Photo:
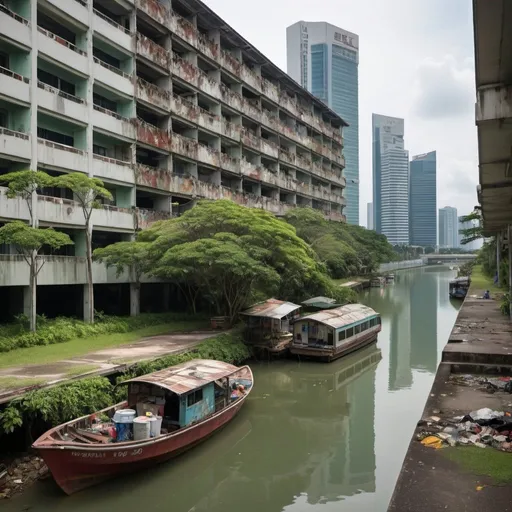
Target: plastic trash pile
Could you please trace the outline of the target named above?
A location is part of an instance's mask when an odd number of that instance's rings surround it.
[[[512,394],[512,377],[508,376],[496,377],[486,377],[471,375],[466,375],[452,374],[449,379],[451,383],[464,386],[477,387],[490,393],[503,392]]]
[[[488,408],[484,408],[465,415],[456,417],[449,420],[443,420],[437,416],[433,416],[426,420],[422,420],[418,425],[429,427],[417,434],[417,439],[425,446],[438,449],[445,446],[472,445],[482,448],[491,447],[503,451],[512,452],[512,414],[508,412],[494,411]]]

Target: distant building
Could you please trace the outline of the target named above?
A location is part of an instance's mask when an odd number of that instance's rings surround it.
[[[374,220],[373,207],[373,203],[369,202],[371,203],[367,203],[367,229],[372,230],[374,229]]]
[[[468,229],[475,227],[478,227],[479,223],[480,222],[476,220],[463,222],[461,219],[464,217],[459,217],[459,223],[458,227],[459,233],[459,244],[460,248],[466,251],[477,251],[482,247],[483,243],[483,239],[479,239],[464,245],[460,243],[463,237],[460,233],[461,230]]]
[[[394,245],[409,244],[409,153],[404,148],[404,119],[372,114],[373,147],[373,207],[374,227],[377,232],[385,235],[390,243]]]
[[[409,240],[411,245],[426,247],[428,246],[435,247],[437,243],[437,222],[436,177],[436,151],[424,154],[415,156],[411,159],[410,168],[409,209]]]
[[[439,248],[459,248],[459,222],[456,208],[447,206],[443,208],[439,209]]]
[[[344,173],[346,180],[345,197],[348,203],[344,210],[348,223],[359,225],[359,129],[358,86],[359,36],[325,22],[308,22],[300,21],[287,28],[287,72],[297,82],[321,100],[342,117],[349,125],[344,131],[344,147],[343,151],[346,161]]]

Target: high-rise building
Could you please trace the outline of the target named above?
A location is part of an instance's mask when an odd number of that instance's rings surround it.
[[[308,22],[300,21],[287,28],[287,71],[291,77],[323,101],[346,121],[349,125],[344,131],[344,155],[346,159],[345,175],[347,182],[345,193],[347,204],[345,210],[347,221],[352,224],[359,224],[359,163],[358,80],[359,36],[325,22]]]
[[[434,151],[425,154],[414,156],[410,163],[410,182],[409,205],[409,241],[410,245],[427,247],[428,246],[435,247],[437,243],[437,216],[436,171],[436,152]]]
[[[331,220],[344,221],[343,120],[333,110],[290,78],[199,0],[175,0],[171,2],[91,0],[69,1],[17,0],[0,3],[0,174],[20,169],[43,169],[54,175],[79,171],[103,180],[114,199],[93,212],[92,244],[96,248],[131,238],[137,230],[187,210],[198,199],[228,199],[280,215],[297,206],[315,207]],[[38,277],[38,295],[59,294],[59,300],[39,300],[40,307],[60,307],[81,304],[86,280],[84,218],[71,193],[50,187],[34,194],[34,218],[41,225],[67,231],[76,244],[48,259]],[[28,271],[12,248],[0,245],[0,315],[20,313],[28,303]],[[124,287],[136,286],[128,272],[118,277],[97,262],[93,269],[93,281],[98,287],[98,309],[130,306]],[[0,190],[0,223],[17,219],[28,220],[31,212],[25,200],[6,198],[4,186]],[[149,291],[147,282],[141,296],[164,296]],[[62,310],[53,310],[52,315],[65,314]]]
[[[443,208],[439,209],[439,248],[455,248],[459,247],[459,222],[456,208],[447,206]]]
[[[371,203],[367,203],[367,229],[372,230],[374,229],[374,220],[373,207],[373,203],[369,202]]]
[[[404,148],[404,119],[372,114],[373,147],[373,204],[374,228],[377,232],[385,235],[390,243],[394,245],[409,244],[409,154]]]

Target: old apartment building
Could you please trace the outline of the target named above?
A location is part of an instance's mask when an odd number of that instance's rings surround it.
[[[226,199],[282,215],[291,208],[306,205],[321,210],[328,219],[344,221],[343,120],[281,71],[199,0],[195,0],[106,0],[0,0],[0,174],[21,169],[40,169],[52,174],[80,171],[102,179],[115,200],[94,212],[93,247],[130,239],[134,232],[154,222],[183,212],[201,198]],[[83,215],[68,191],[46,188],[38,193],[35,211],[40,226],[53,226],[68,233],[76,244],[57,254],[48,254],[39,278],[40,304],[51,308],[57,288],[61,302],[76,304],[85,282]],[[0,247],[0,305],[12,313],[22,309],[29,274],[25,262],[8,247]],[[93,271],[100,308],[113,303],[113,288],[129,287],[129,275],[117,279],[114,271],[96,263]],[[30,218],[26,201],[7,198],[0,189],[0,222]]]

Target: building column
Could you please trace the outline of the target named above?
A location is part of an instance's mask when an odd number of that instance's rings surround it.
[[[130,316],[138,316],[140,313],[140,284],[131,282],[130,285]]]
[[[501,258],[501,235],[499,232],[496,237],[496,255],[497,273],[498,287],[500,283],[501,272],[500,270]]]

